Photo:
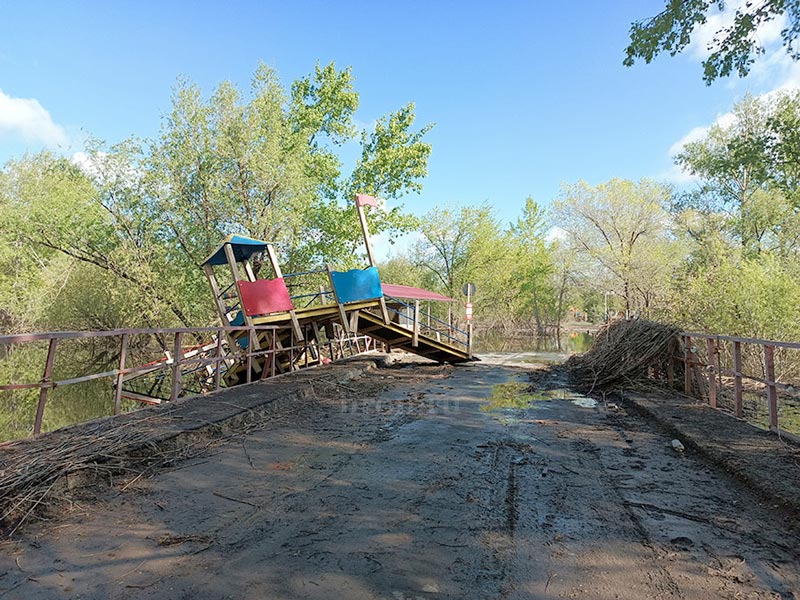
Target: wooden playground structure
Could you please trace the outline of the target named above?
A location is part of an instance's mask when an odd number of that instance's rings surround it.
[[[369,265],[365,268],[338,272],[332,266],[284,275],[272,243],[231,234],[202,263],[222,326],[220,339],[196,346],[189,351],[216,355],[216,363],[206,366],[205,378],[221,378],[226,386],[232,386],[332,361],[382,345],[386,350],[399,349],[440,362],[459,363],[473,360],[471,332],[455,328],[450,317],[447,322],[432,317],[429,304],[427,314],[422,312],[420,302],[454,302],[451,298],[419,288],[381,283],[371,246],[365,207],[378,205],[373,197],[358,194],[354,203],[362,229]],[[138,372],[122,378],[122,397],[144,402],[168,399],[174,395],[163,383],[166,379],[158,364],[153,364],[151,372]],[[163,384],[153,384],[154,378],[160,378]]]

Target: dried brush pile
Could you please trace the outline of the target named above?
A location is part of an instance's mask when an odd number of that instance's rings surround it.
[[[678,354],[680,329],[674,326],[643,320],[618,320],[610,323],[599,330],[592,346],[586,353],[571,357],[566,364],[576,386],[583,390],[605,389],[617,386],[636,387],[646,383],[652,384],[653,379],[666,379],[672,364],[672,357]]]
[[[4,444],[0,466],[0,532],[9,537],[33,514],[40,513],[51,505],[70,497],[69,490],[74,484],[80,486],[98,480],[137,478],[154,467],[167,465],[177,459],[192,455],[197,448],[186,447],[166,449],[156,444],[157,436],[144,417],[122,423],[106,420],[86,424],[78,428],[59,431],[37,440],[23,440]],[[161,418],[170,418],[162,411]]]

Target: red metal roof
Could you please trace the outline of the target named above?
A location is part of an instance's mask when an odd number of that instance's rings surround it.
[[[425,289],[408,286],[382,283],[382,289],[385,296],[390,296],[398,298],[451,302],[456,301],[451,298]]]

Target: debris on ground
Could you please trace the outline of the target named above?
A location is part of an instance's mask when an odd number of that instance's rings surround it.
[[[680,329],[675,326],[639,319],[613,321],[599,330],[591,348],[583,354],[572,356],[564,365],[570,373],[574,386],[582,391],[592,391],[616,386],[635,387],[652,382],[653,378],[666,378],[673,361],[672,357],[678,354]]]

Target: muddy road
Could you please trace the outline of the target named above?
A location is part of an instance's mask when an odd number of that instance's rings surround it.
[[[17,540],[1,544],[0,598],[253,598],[433,599],[438,598],[800,598],[800,539],[793,520],[690,452],[680,455],[651,423],[619,407],[577,398],[556,381],[542,380],[535,395],[525,396],[526,372],[506,365],[486,363],[452,369],[421,367],[381,370],[278,408],[268,424],[151,478],[128,481],[94,499],[78,502],[63,517],[27,527]],[[349,400],[348,393],[372,377],[391,385],[376,396]]]

